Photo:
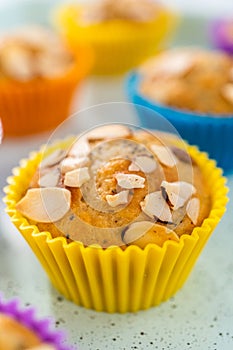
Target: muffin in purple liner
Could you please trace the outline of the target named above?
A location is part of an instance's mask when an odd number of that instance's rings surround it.
[[[224,51],[228,53],[229,54],[233,54],[233,16],[232,18],[220,19],[214,20],[216,21],[211,22],[210,26],[209,35],[211,43],[214,47]]]
[[[21,308],[19,300],[15,298],[7,301],[0,295],[0,349],[8,350],[16,350],[20,348],[20,350],[72,350],[72,348],[64,344],[64,335],[61,331],[53,330],[49,319],[38,319],[36,316],[36,312],[34,308]]]

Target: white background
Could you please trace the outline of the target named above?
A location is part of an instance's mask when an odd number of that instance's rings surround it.
[[[162,0],[159,2],[166,4],[179,10],[184,13],[193,14],[204,16],[217,15],[217,16],[222,15],[233,16],[233,0]],[[10,2],[15,3],[20,2],[20,0],[0,0],[0,6]],[[94,2],[97,0],[80,0],[76,2],[90,2],[90,1]],[[69,0],[65,0],[62,2],[70,2]],[[63,0],[57,0],[57,2],[61,2]]]

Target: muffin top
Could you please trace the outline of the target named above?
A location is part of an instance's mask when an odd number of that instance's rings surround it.
[[[56,350],[52,345],[43,343],[39,338],[34,332],[11,317],[4,314],[0,313],[0,349],[9,350]]]
[[[18,30],[0,38],[0,79],[7,79],[25,82],[35,79],[41,79],[59,77],[66,73],[72,66],[74,62],[74,58],[59,37],[50,30],[39,26],[32,26],[18,29]]]
[[[142,78],[140,86],[140,92],[147,97],[153,99],[156,103],[190,111],[200,112],[206,114],[233,114],[233,58],[222,52],[205,50],[196,48],[188,48],[184,49],[173,49],[162,53],[151,59],[141,66],[140,71]]]
[[[153,20],[157,15],[160,5],[150,0],[139,0],[141,1],[133,0],[117,0],[119,1],[111,0],[101,0],[94,4],[84,6],[81,16],[81,21],[85,24],[92,24],[99,23],[112,20],[126,20],[140,22],[145,22]]]
[[[86,246],[96,244],[104,248],[114,245],[125,247],[133,244],[143,248],[149,243],[154,243],[160,246],[167,240],[179,241],[180,236],[184,234],[191,234],[195,226],[199,226],[208,215],[210,208],[210,201],[209,190],[196,163],[189,155],[183,146],[177,146],[178,140],[169,134],[157,133],[151,133],[147,131],[135,131],[123,125],[116,124],[103,126],[92,130],[72,140],[68,147],[52,149],[38,166],[23,197],[16,205],[16,209],[23,215],[28,218],[30,223],[37,225],[40,231],[49,231],[53,237],[62,236],[66,238],[67,242],[80,241]]]

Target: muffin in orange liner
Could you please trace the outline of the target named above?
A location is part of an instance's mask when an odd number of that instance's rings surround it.
[[[101,15],[99,21],[94,16],[93,23],[91,20],[86,22],[83,13],[86,9],[86,5],[82,6],[77,4],[66,4],[61,6],[55,11],[54,18],[55,25],[75,52],[80,44],[88,44],[93,50],[95,58],[95,63],[93,69],[93,73],[98,75],[119,74],[126,71],[142,62],[147,57],[163,49],[164,44],[175,29],[178,19],[177,15],[168,9],[158,4],[154,4],[150,6],[157,6],[156,12],[153,18],[143,18],[143,7],[140,15],[142,18],[135,20],[132,14],[132,18],[117,16],[116,13],[106,20],[102,20]],[[114,12],[112,8],[120,5],[115,2],[110,0],[106,1],[108,7],[107,12]],[[127,13],[129,6],[126,3],[123,10]],[[135,2],[134,7],[141,5]],[[153,7],[149,14],[153,13]],[[100,11],[97,7],[96,12]]]
[[[184,284],[205,244],[224,213],[227,201],[225,182],[221,169],[216,168],[214,160],[209,160],[206,154],[200,152],[194,147],[187,146],[188,152],[199,168],[210,193],[211,207],[209,213],[200,226],[196,226],[190,234],[183,234],[178,241],[168,240],[161,246],[154,243],[147,244],[144,248],[131,244],[123,249],[119,246],[110,246],[105,249],[95,244],[86,247],[82,242],[71,241],[65,237],[57,237],[53,238],[50,232],[40,231],[37,225],[31,224],[16,208],[16,204],[21,200],[29,186],[41,160],[56,150],[65,149],[71,145],[74,139],[59,141],[45,151],[44,147],[40,152],[32,153],[29,159],[22,160],[19,167],[13,170],[13,176],[8,179],[9,186],[5,188],[6,195],[5,200],[7,211],[11,220],[31,247],[47,273],[54,287],[66,297],[79,305],[99,311],[114,312],[133,312],[157,305],[174,295]],[[179,141],[174,140],[174,146],[182,147]]]
[[[4,132],[6,136],[21,136],[53,129],[69,116],[72,101],[77,88],[88,73],[92,64],[92,56],[89,49],[83,47],[78,49],[75,55],[69,50],[55,34],[40,27],[32,27],[27,30],[23,29],[16,33],[4,38],[1,42],[0,53],[1,68],[0,75],[0,114],[4,128]],[[61,55],[67,55],[62,63],[62,70],[60,64],[63,59]],[[55,47],[59,45],[59,50]],[[48,51],[53,50],[52,54]],[[35,57],[39,57],[38,61]]]

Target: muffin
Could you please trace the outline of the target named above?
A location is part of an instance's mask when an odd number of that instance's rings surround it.
[[[108,74],[121,73],[139,64],[142,60],[160,50],[165,41],[174,28],[176,20],[174,15],[166,8],[162,5],[156,2],[149,0],[141,0],[140,2],[135,0],[100,0],[95,4],[87,5],[89,4],[81,5],[75,4],[62,6],[55,12],[54,21],[56,26],[64,36],[75,52],[77,46],[84,43],[89,45],[93,50],[95,58],[95,63],[93,71],[96,74]]]
[[[45,268],[54,286],[69,299],[80,305],[101,311],[114,312],[136,311],[156,305],[169,298],[182,286],[205,243],[225,210],[226,198],[225,180],[221,176],[221,171],[203,154],[169,134],[133,130],[123,125],[116,124],[102,126],[76,138],[72,138],[58,143],[32,155],[30,159],[24,160],[20,167],[14,171],[15,176],[9,179],[10,184],[6,189],[6,196],[7,211],[13,222],[30,245]]]
[[[62,333],[57,331],[53,331],[49,329],[50,323],[47,319],[43,320],[38,320],[35,316],[35,310],[32,308],[27,308],[23,310],[20,306],[19,300],[13,299],[9,301],[5,301],[0,294],[0,349],[9,350],[59,350],[70,350],[67,346],[61,344],[63,337]]]
[[[222,50],[227,53],[232,55],[233,53],[233,18],[228,18],[226,19],[220,19],[212,21],[211,22],[209,28],[209,38],[212,45],[216,48]]]
[[[0,113],[6,136],[19,136],[43,131],[51,129],[55,127],[60,123],[69,115],[72,99],[77,87],[82,79],[87,73],[90,64],[88,56],[84,50],[79,52],[75,55],[71,52],[57,35],[50,30],[37,26],[20,28],[16,31],[1,37],[0,45]]]
[[[130,100],[136,104],[136,107],[140,105],[148,108],[141,108],[139,112],[140,121],[143,126],[152,128],[156,127],[154,112],[158,112],[168,120],[180,134],[183,138],[189,141],[189,143],[198,145],[200,149],[208,152],[210,157],[215,158],[220,166],[229,171],[233,169],[232,155],[233,145],[233,141],[231,136],[233,131],[233,58],[221,52],[188,47],[169,50],[146,62],[128,77],[127,84],[127,89]]]

